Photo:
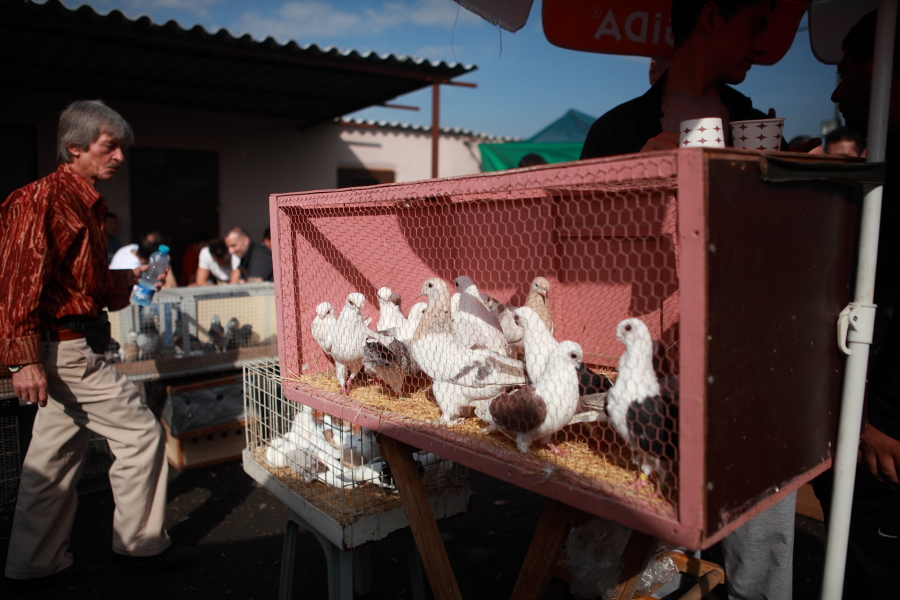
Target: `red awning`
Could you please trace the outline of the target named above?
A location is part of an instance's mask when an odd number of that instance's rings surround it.
[[[667,56],[672,54],[674,42],[670,25],[671,0],[625,0],[598,2],[587,2],[583,0],[545,0],[543,7],[543,26],[546,37],[554,45],[571,49],[598,53],[645,56]],[[756,62],[762,65],[770,65],[779,61],[790,48],[806,7],[806,0],[778,0],[763,42],[767,53]]]

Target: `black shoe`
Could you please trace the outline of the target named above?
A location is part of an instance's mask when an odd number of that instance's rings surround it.
[[[138,557],[114,554],[115,562],[123,566],[159,570],[175,569],[196,563],[199,559],[199,548],[185,546],[173,543],[165,551],[158,555]]]
[[[11,596],[21,596],[43,588],[54,586],[65,586],[94,577],[104,570],[104,565],[92,563],[74,563],[69,567],[51,575],[36,578],[24,579],[13,579],[5,576],[6,590]]]

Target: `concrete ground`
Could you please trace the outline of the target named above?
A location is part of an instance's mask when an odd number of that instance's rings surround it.
[[[180,543],[199,546],[202,553],[199,566],[161,574],[129,570],[113,565],[110,547],[113,502],[108,489],[81,496],[71,545],[76,560],[106,564],[104,574],[66,589],[50,589],[29,596],[29,600],[90,599],[174,599],[259,600],[277,597],[286,509],[275,497],[244,473],[240,461],[170,475],[168,518],[170,535]],[[440,529],[464,599],[502,599],[509,598],[544,504],[542,497],[472,471],[469,482],[474,492],[469,513],[440,523]],[[824,527],[820,522],[798,516],[794,568],[794,600],[818,599],[824,549]],[[403,534],[379,542],[373,553],[373,592],[356,598],[370,600],[394,600],[411,598],[408,571],[402,560],[406,540]],[[325,556],[312,533],[300,531],[293,597],[308,599],[327,599]],[[0,513],[0,560],[5,564],[13,513]],[[554,600],[570,598],[566,584],[554,578],[545,598]]]

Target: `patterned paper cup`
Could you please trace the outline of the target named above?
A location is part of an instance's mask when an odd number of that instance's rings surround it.
[[[784,118],[771,118],[767,119],[735,121],[730,122],[733,140],[733,144],[735,148],[766,150],[780,150],[782,141]]]
[[[703,118],[699,119],[681,121],[679,132],[679,147],[691,147],[724,148],[726,145],[726,136],[723,128],[723,124],[721,118]]]

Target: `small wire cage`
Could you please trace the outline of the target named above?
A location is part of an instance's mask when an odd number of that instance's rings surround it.
[[[30,433],[26,428],[23,432],[22,419],[27,425],[32,419],[26,416],[28,410],[32,411],[37,407],[20,405],[20,401],[14,397],[0,400],[0,510],[12,510],[16,503],[24,458],[22,451],[30,443]],[[108,472],[113,462],[113,457],[107,441],[104,437],[91,432],[86,453],[77,486],[78,494],[84,494],[109,488]]]
[[[4,367],[0,367],[0,399],[14,398],[15,396],[12,383],[11,375]]]
[[[264,359],[244,364],[244,396],[246,417],[247,454],[251,460],[273,475],[297,496],[340,524],[349,524],[366,517],[403,508],[388,463],[382,460],[374,432],[284,398],[281,383],[282,379],[277,359]],[[413,453],[429,499],[462,494],[467,500],[468,492],[466,472],[463,467],[428,452]]]
[[[16,501],[21,471],[22,458],[20,454],[20,448],[17,413],[18,401],[15,397],[11,399],[0,399],[0,510],[10,506]]]
[[[840,364],[830,324],[847,302],[857,219],[854,189],[818,183],[777,186],[761,182],[758,153],[685,149],[674,151],[516,170],[494,174],[271,197],[280,350],[286,397],[426,449],[434,449],[454,460],[684,546],[707,545],[827,466],[840,387]]]
[[[136,381],[239,368],[244,361],[277,355],[276,324],[273,284],[268,283],[165,289],[155,294],[151,305],[147,307],[132,305],[120,311],[110,313],[112,340],[106,353],[107,359],[131,379]]]

